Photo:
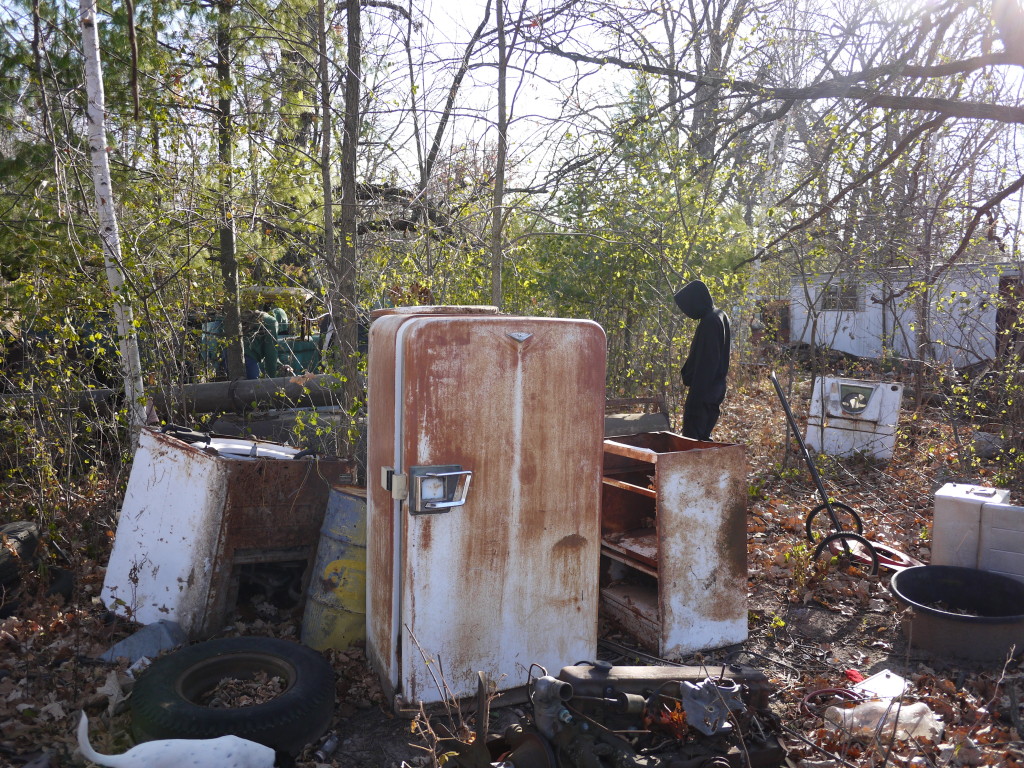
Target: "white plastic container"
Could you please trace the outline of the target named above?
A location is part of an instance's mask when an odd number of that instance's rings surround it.
[[[894,382],[879,382],[833,377],[821,377],[814,384],[806,434],[806,443],[812,451],[842,457],[862,453],[881,460],[890,460],[895,447],[896,431],[904,385]]]
[[[870,742],[875,739],[887,743],[893,739],[905,740],[909,738],[928,738],[938,742],[944,730],[942,722],[924,702],[904,702],[894,699],[876,699],[865,701],[850,708],[830,707],[823,713],[826,724],[847,733],[853,738]]]
[[[978,556],[978,568],[996,573],[1007,575],[1024,582],[1024,507],[1000,503],[990,502],[982,506]]]
[[[1009,497],[1009,491],[967,484],[947,483],[935,494],[933,523],[931,564],[976,568],[980,568],[979,555],[981,548],[982,526],[982,509],[989,504],[1004,505]],[[991,545],[991,531],[986,538]],[[1024,525],[1024,514],[1020,521]]]

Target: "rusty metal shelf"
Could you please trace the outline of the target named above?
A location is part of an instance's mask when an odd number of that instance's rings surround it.
[[[630,555],[606,545],[603,545],[601,551],[602,556],[623,564],[639,572],[656,579],[658,576],[657,568],[652,567]]]
[[[661,634],[661,620],[659,608],[659,599],[657,590],[635,584],[619,583],[607,586],[601,590],[602,603],[607,614],[620,624],[630,627],[631,631],[644,646],[651,648],[658,648]]]
[[[602,479],[603,484],[645,496],[653,499],[657,497],[657,492],[653,489],[643,487],[630,483],[605,476]]]
[[[668,431],[607,438],[604,445],[601,522],[602,528],[602,609],[607,617],[623,626],[660,657],[676,660],[694,651],[742,642],[747,636],[746,581],[746,461],[743,446],[692,440]]]
[[[656,572],[658,564],[658,536],[655,528],[644,528],[629,531],[606,534],[602,540],[603,546],[621,554],[633,561],[645,564]]]

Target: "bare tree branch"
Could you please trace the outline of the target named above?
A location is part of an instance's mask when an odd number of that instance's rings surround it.
[[[935,66],[898,65],[875,67],[804,87],[776,87],[747,80],[697,74],[679,69],[630,61],[614,56],[595,56],[562,50],[557,46],[535,39],[548,53],[579,63],[616,66],[628,70],[681,79],[695,84],[720,87],[736,95],[754,94],[768,100],[803,101],[831,98],[858,100],[868,105],[906,110],[933,112],[944,116],[972,118],[1015,124],[1024,124],[1024,108],[1013,106],[950,99],[902,96],[858,87],[856,83],[877,81],[884,77],[936,78],[967,74],[987,67],[999,65],[1024,65],[1024,56],[1000,52]]]

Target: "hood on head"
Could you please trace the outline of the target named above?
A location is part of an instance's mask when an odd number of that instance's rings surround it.
[[[698,279],[687,284],[676,293],[674,297],[676,303],[682,312],[692,319],[701,319],[710,313],[714,308],[714,303],[706,284]]]

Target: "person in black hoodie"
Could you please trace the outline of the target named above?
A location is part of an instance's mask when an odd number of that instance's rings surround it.
[[[681,370],[683,382],[688,388],[683,417],[683,436],[699,440],[710,440],[712,431],[720,415],[720,408],[725,396],[731,346],[731,332],[729,318],[723,310],[716,308],[707,286],[697,279],[687,284],[674,295],[677,306],[689,317],[699,321],[686,359]]]

